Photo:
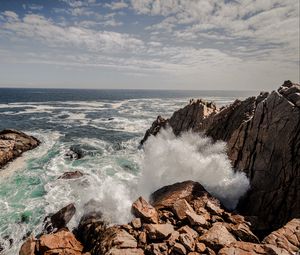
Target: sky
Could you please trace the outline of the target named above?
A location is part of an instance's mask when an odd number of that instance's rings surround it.
[[[299,0],[117,0],[109,1],[87,0],[0,0],[0,87],[53,87],[58,88],[165,89],[222,90],[270,90],[275,89],[288,79],[299,83]]]

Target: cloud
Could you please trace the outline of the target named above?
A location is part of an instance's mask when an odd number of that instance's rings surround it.
[[[104,7],[109,8],[113,10],[119,10],[125,8],[127,8],[129,5],[125,2],[123,1],[119,1],[121,2],[117,2],[107,3],[105,4]]]
[[[1,13],[10,20],[18,20],[18,14],[14,13],[16,12],[10,11],[5,11]]]

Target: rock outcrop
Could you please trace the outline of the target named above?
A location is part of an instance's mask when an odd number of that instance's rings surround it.
[[[193,101],[185,107],[174,113],[170,119],[164,120],[163,125],[158,125],[154,122],[152,128],[148,130],[147,136],[157,134],[162,127],[170,126],[176,135],[188,130],[203,132],[214,140],[222,140],[227,142],[227,152],[235,170],[245,172],[250,180],[251,188],[247,194],[240,202],[237,208],[243,215],[252,216],[252,223],[256,222],[256,230],[263,235],[282,226],[290,220],[294,218],[300,217],[300,205],[299,201],[300,195],[300,86],[287,80],[278,90],[271,93],[265,92],[256,97],[251,97],[243,101],[237,100],[229,106],[218,109],[212,104],[206,104],[201,100]],[[145,136],[143,142],[147,141]]]
[[[63,228],[54,233],[43,235],[36,239],[31,237],[21,246],[20,255],[35,255],[64,254],[79,255],[86,254],[96,255],[100,254],[105,255],[192,255],[205,254],[209,255],[262,254],[291,254],[297,252],[300,247],[299,239],[300,233],[300,219],[295,219],[282,228],[272,233],[261,242],[250,229],[251,225],[243,216],[226,211],[218,200],[212,196],[197,182],[187,181],[163,187],[152,194],[151,204],[141,197],[133,203],[134,213],[139,218],[134,218],[130,223],[122,225],[110,225],[103,220],[101,212],[95,207],[96,203],[92,202],[94,209],[83,216],[74,234]],[[58,215],[64,215],[65,209],[59,211]]]
[[[21,132],[16,130],[11,130],[7,129],[9,130],[4,130],[0,132],[0,168],[2,167],[10,161],[18,157],[24,152],[33,149],[39,145],[40,141],[32,136],[29,136],[24,133]]]

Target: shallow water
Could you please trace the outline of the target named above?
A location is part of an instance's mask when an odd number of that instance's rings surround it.
[[[0,171],[0,243],[4,244],[5,250],[3,254],[17,254],[23,237],[31,233],[35,234],[39,233],[44,217],[49,213],[54,212],[71,202],[75,203],[77,210],[76,215],[69,224],[70,229],[76,225],[83,212],[83,205],[92,198],[101,202],[101,208],[111,221],[121,223],[130,220],[131,216],[128,209],[138,194],[142,168],[145,168],[145,152],[138,149],[139,142],[143,136],[145,131],[159,114],[169,118],[174,111],[186,105],[190,98],[202,98],[214,101],[219,105],[227,104],[238,98],[256,94],[255,92],[220,92],[208,91],[204,92],[144,91],[78,90],[0,89],[0,129],[9,128],[18,129],[33,135],[42,141],[42,145],[31,151],[24,153],[23,157],[16,160]],[[82,150],[84,157],[78,160],[71,160],[65,156],[71,146],[77,146]],[[79,170],[86,175],[76,180],[62,180],[57,178],[65,172]],[[11,246],[9,239],[14,239]],[[154,169],[149,171],[159,171]]]

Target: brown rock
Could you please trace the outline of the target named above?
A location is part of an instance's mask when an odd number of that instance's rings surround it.
[[[19,252],[19,255],[35,255],[35,252],[36,240],[35,240],[31,237],[32,238],[28,238],[22,245]]]
[[[178,231],[173,231],[175,232],[172,232],[170,236],[167,240],[166,243],[171,247],[175,245],[175,244],[179,239],[179,235],[180,235]]]
[[[185,199],[188,202],[199,197],[203,196],[208,194],[208,192],[204,189],[202,185],[196,182],[190,181],[184,181],[186,182],[177,183],[170,185],[164,187],[152,193],[151,198],[151,204],[157,209],[167,208],[171,208],[173,204],[177,201],[181,199]]]
[[[187,254],[186,251],[185,247],[183,245],[179,243],[174,243],[176,244],[172,247],[172,251],[173,251],[177,254],[183,255]]]
[[[183,244],[185,248],[189,251],[194,251],[195,249],[195,242],[192,236],[188,234],[180,234],[179,239],[180,243]]]
[[[264,238],[263,243],[266,244],[270,244],[283,249],[290,253],[295,253],[300,250],[300,219],[294,219],[289,222],[283,227],[277,230],[272,232],[271,234]]]
[[[216,251],[232,243],[236,242],[236,240],[234,237],[227,229],[222,223],[214,223],[212,227],[205,233],[201,236],[199,237],[199,241],[204,243],[207,246]]]
[[[143,222],[150,223],[158,223],[158,214],[155,208],[149,204],[146,200],[141,197],[140,197],[133,203],[132,208],[132,213],[137,217],[141,218]]]
[[[194,211],[193,208],[189,205],[185,199],[179,199],[181,200],[177,200],[172,206],[172,210],[179,220],[182,220],[186,218],[187,216],[187,214],[191,214],[195,212]]]
[[[13,130],[4,130],[0,132],[0,168],[2,167],[10,161],[18,157],[24,152],[33,149],[39,145],[40,141],[32,136],[29,136],[19,131]]]
[[[149,239],[154,240],[161,239],[165,239],[169,237],[174,231],[174,227],[170,224],[146,224],[145,227],[145,229],[149,238]]]
[[[205,252],[206,248],[205,244],[203,243],[196,243],[196,247],[195,248],[197,252],[201,253]]]
[[[146,253],[152,255],[168,255],[168,246],[164,243],[153,243],[149,245],[146,248]]]
[[[178,230],[178,231],[181,235],[182,233],[190,235],[192,238],[197,238],[199,236],[198,233],[187,225],[184,226],[179,229]]]
[[[208,222],[206,220],[204,216],[196,214],[195,212],[188,212],[187,215],[189,221],[192,226],[199,226],[204,227],[208,226]]]
[[[141,232],[140,234],[139,232],[138,239],[138,247],[144,248],[146,246],[147,242],[147,236],[146,232]]]
[[[141,220],[140,218],[134,218],[131,223],[133,227],[133,228],[137,229],[141,228],[142,225]]]
[[[56,233],[43,235],[40,238],[37,243],[37,251],[43,254],[44,253],[48,252],[48,254],[56,254],[52,252],[59,250],[61,253],[58,254],[65,254],[63,253],[64,251],[66,255],[67,254],[81,255],[83,248],[82,244],[78,241],[72,233],[68,231],[63,230]]]
[[[259,239],[254,235],[247,224],[243,223],[241,223],[234,225],[230,224],[226,225],[226,226],[230,233],[234,235],[237,239],[242,241],[255,243],[259,243]]]
[[[106,254],[107,255],[144,255],[144,251],[141,249],[123,249],[113,248],[109,250]]]

